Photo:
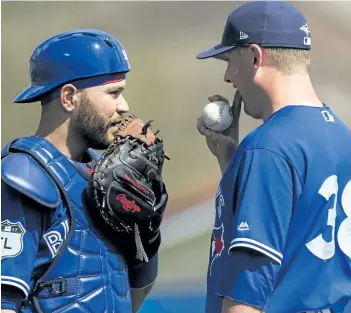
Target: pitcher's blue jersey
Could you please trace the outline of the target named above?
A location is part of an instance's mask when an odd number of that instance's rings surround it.
[[[288,106],[276,112],[261,126],[247,136],[237,149],[221,180],[216,196],[216,216],[211,241],[210,259],[208,273],[207,313],[221,313],[222,300],[223,296],[264,309],[266,313],[294,313],[329,308],[351,296],[351,131],[328,107]],[[230,257],[244,248],[269,258],[272,266],[263,267],[264,277],[254,273],[261,271],[253,264],[247,264],[247,269],[233,278],[233,274],[240,264]]]

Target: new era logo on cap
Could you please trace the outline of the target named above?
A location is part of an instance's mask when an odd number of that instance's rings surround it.
[[[241,31],[240,32],[240,40],[248,39],[249,37],[247,34]]]

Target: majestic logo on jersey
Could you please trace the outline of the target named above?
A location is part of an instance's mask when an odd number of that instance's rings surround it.
[[[242,221],[238,227],[237,230],[240,231],[246,231],[250,230],[250,228],[247,222],[246,221]]]
[[[55,257],[58,251],[67,237],[69,231],[69,227],[68,220],[67,220],[63,222],[62,222],[57,229],[58,230],[52,230],[44,234],[43,237],[51,253],[53,258]],[[63,230],[63,235],[62,233]]]
[[[219,218],[221,218],[222,210],[225,204],[223,195],[222,194],[221,188],[219,185],[219,187],[216,194],[216,210],[218,214]]]
[[[26,231],[20,222],[13,223],[8,220],[6,220],[1,223],[1,258],[14,257],[18,255],[22,252],[23,248],[23,237]]]
[[[212,266],[214,262],[217,258],[221,257],[222,253],[224,249],[224,242],[223,238],[224,228],[222,223],[221,226],[217,227],[214,227],[212,234],[211,253],[210,276],[211,274]]]

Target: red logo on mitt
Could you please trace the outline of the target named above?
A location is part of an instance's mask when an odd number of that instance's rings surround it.
[[[131,201],[127,199],[125,194],[119,194],[116,198],[116,200],[120,201],[122,205],[124,210],[129,211],[127,212],[131,211],[133,213],[142,211],[138,205],[136,205],[134,200]]]
[[[146,194],[149,194],[149,191],[144,187],[140,184],[139,184],[134,180],[132,178],[125,174],[125,178],[137,188]]]

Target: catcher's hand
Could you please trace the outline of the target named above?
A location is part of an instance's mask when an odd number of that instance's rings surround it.
[[[155,254],[160,244],[160,236],[159,229],[164,211],[166,207],[168,196],[162,177],[162,170],[164,161],[167,157],[163,149],[163,142],[153,134],[150,128],[151,121],[144,124],[140,119],[133,116],[125,118],[116,134],[116,139],[101,156],[96,165],[87,189],[87,200],[93,203],[95,208],[99,210],[103,220],[116,231],[133,238],[135,242],[134,252],[129,245],[129,252],[134,254],[137,259],[147,261],[149,257]]]

